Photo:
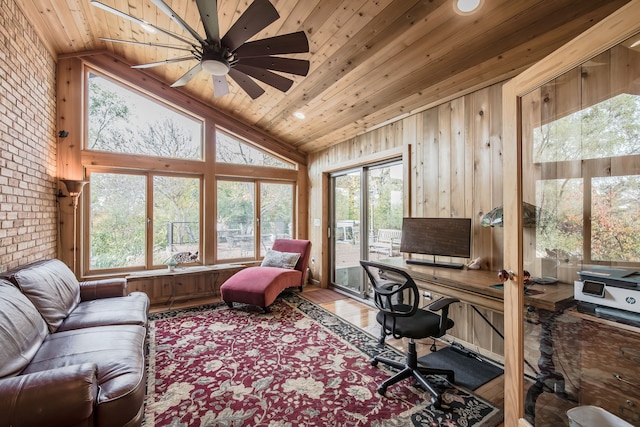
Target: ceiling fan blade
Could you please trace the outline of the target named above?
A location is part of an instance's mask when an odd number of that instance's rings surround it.
[[[147,22],[127,14],[104,4],[96,0],[92,0],[90,3],[94,6],[113,14],[136,23],[142,26],[143,25],[148,26],[160,32],[176,39],[182,42],[193,46],[193,42],[171,32],[155,26]]]
[[[246,74],[271,86],[285,93],[292,85],[294,81],[289,79],[267,70],[239,64],[235,64],[234,68],[241,72]]]
[[[162,44],[147,42],[141,42],[125,40],[113,39],[111,38],[99,37],[100,40],[116,43],[120,43],[138,45],[143,45],[147,46],[164,48],[171,49],[180,50],[190,52],[194,51],[192,46],[188,48],[175,45],[166,44]]]
[[[200,42],[201,44],[204,43],[204,39],[190,26],[178,15],[162,0],[151,0],[154,4],[175,22],[186,31],[191,34],[192,37]]]
[[[174,58],[156,62],[144,64],[136,65],[135,65],[130,68],[138,68],[138,69],[155,67],[156,66],[165,65],[171,63],[179,62],[197,59],[193,56],[188,56],[190,57],[184,57]]]
[[[222,39],[222,44],[228,48],[232,52],[234,51],[249,39],[275,21],[279,18],[279,14],[273,5],[267,0],[255,0],[244,12],[232,26]]]
[[[207,41],[214,41],[218,42],[220,40],[219,31],[219,25],[217,7],[217,0],[196,0],[200,15],[207,37]]]
[[[214,91],[214,95],[216,98],[221,97],[229,93],[229,86],[225,76],[216,76],[212,76]]]
[[[228,74],[252,99],[255,99],[262,95],[265,91],[256,83],[249,77],[243,73],[231,67]]]
[[[182,86],[186,84],[202,70],[201,62],[197,62],[199,63],[193,67],[189,70],[187,72],[171,85],[171,87],[177,87]]]
[[[309,52],[309,46],[307,37],[304,31],[291,33],[258,40],[246,43],[239,47],[235,52],[238,58],[242,58],[283,54],[296,53],[304,53]]]
[[[251,57],[238,60],[240,64],[260,68],[304,76],[308,75],[310,64],[308,60],[305,60],[267,56],[265,57]]]

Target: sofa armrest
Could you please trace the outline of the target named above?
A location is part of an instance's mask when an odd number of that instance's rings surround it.
[[[89,426],[93,425],[93,412],[98,393],[97,368],[95,364],[87,363],[79,365],[73,365],[51,370],[33,373],[0,379],[0,426],[53,425],[72,425],[76,426],[85,425]]]
[[[110,278],[108,279],[104,279],[80,282],[80,296],[82,301],[94,300],[104,298],[127,296],[126,278]]]

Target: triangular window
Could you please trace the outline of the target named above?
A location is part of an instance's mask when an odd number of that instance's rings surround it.
[[[263,166],[287,169],[296,169],[295,165],[257,148],[251,145],[238,137],[226,132],[216,129],[216,161],[220,163],[225,163],[247,165]]]

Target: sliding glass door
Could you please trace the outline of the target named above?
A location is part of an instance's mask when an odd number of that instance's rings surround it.
[[[362,257],[362,252],[360,244],[362,217],[362,170],[358,169],[354,171],[349,171],[332,177],[332,223],[330,236],[332,251],[332,281],[334,285],[358,295],[363,295],[362,276],[360,270],[359,261]]]
[[[380,259],[400,256],[399,250],[403,212],[403,169],[401,161],[393,161],[380,164],[366,166],[336,173],[331,176],[331,228],[330,233],[332,282],[334,286],[363,298],[367,298],[369,293],[359,261],[363,259]]]

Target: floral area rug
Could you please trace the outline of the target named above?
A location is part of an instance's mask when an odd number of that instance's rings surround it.
[[[288,293],[277,299],[268,315],[255,307],[238,305],[231,309],[222,304],[159,313],[151,317],[149,337],[148,386],[143,427],[220,426],[230,427],[249,426],[281,427],[306,426],[495,426],[503,420],[502,411],[467,391],[449,384],[443,379],[436,379],[438,387],[445,391],[441,410],[435,409],[430,403],[429,394],[407,380],[388,388],[386,398],[376,392],[378,385],[392,374],[381,364],[374,368],[369,359],[382,351],[401,360],[404,356],[388,347],[378,346],[376,338],[296,294]]]

